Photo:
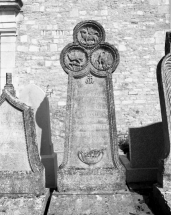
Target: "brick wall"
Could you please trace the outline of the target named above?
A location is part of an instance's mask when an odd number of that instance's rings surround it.
[[[164,54],[165,33],[169,28],[169,0],[83,0],[23,0],[24,5],[19,16],[18,29],[15,76],[18,81],[17,86],[18,94],[22,88],[31,81],[38,85],[44,90],[51,93],[49,96],[51,115],[52,138],[55,150],[58,154],[59,164],[63,156],[64,131],[64,123],[67,88],[67,76],[60,66],[59,58],[60,53],[64,46],[72,41],[72,35],[74,26],[80,21],[90,19],[97,20],[102,24],[106,31],[106,41],[114,45],[118,48],[120,55],[120,63],[117,69],[113,75],[113,79],[118,133],[126,133],[129,127],[134,127],[156,122],[161,120],[159,100],[156,76],[156,66]]]

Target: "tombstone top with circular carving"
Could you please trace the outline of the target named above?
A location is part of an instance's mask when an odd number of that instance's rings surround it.
[[[88,21],[84,21],[79,23],[75,26],[73,36],[74,42],[67,45],[62,51],[60,57],[60,61],[63,68],[65,72],[71,74],[75,77],[79,78],[88,75],[91,71],[91,73],[100,77],[105,77],[109,73],[114,72],[119,63],[119,54],[116,48],[108,43],[104,42],[105,38],[105,32],[103,28],[99,23],[95,21],[90,20]]]
[[[90,21],[85,21],[78,23],[75,27],[73,31],[74,31],[73,36],[74,42],[77,43],[82,46],[88,48],[92,48],[99,44],[101,42],[105,40],[105,32],[102,26],[102,25],[95,21],[89,20]]]

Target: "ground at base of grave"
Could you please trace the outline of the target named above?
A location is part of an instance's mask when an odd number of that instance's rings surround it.
[[[156,215],[152,211],[148,205],[150,200],[148,192],[143,195],[133,191],[118,192],[107,194],[104,193],[88,194],[60,194],[58,192],[54,192],[52,195],[47,215]]]

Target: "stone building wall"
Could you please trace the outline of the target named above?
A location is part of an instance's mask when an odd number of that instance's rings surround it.
[[[52,139],[55,151],[58,152],[58,158],[60,164],[63,154],[65,109],[67,90],[67,74],[62,70],[59,60],[60,53],[64,46],[72,41],[72,35],[74,26],[79,22],[83,20],[93,19],[101,23],[106,31],[106,41],[114,45],[118,48],[120,55],[120,63],[117,69],[113,75],[113,79],[118,133],[126,133],[129,127],[133,127],[140,126],[159,121],[161,120],[157,81],[156,78],[156,66],[164,54],[165,32],[169,30],[169,0],[23,0],[23,6],[22,11],[18,17],[18,35],[16,45],[16,56],[15,85],[17,89],[17,94],[27,84],[31,82],[36,84],[48,92],[51,112]]]

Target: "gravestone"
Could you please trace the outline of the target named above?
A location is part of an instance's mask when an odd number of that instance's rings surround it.
[[[45,185],[44,168],[40,161],[36,140],[36,136],[34,119],[33,110],[28,106],[18,100],[15,96],[15,92],[14,88],[12,84],[12,79],[11,74],[7,74],[7,81],[3,91],[0,97],[0,192],[1,196],[5,199],[2,207],[6,208],[5,210],[8,215],[12,209],[13,214],[18,213],[29,215],[30,214],[41,214],[40,208],[42,207],[45,200],[45,196],[46,192]],[[37,209],[38,205],[39,201],[39,210]]]
[[[156,202],[162,209],[166,215],[170,214],[171,208],[171,174],[171,155],[170,151],[171,137],[171,32],[167,32],[166,35],[166,45],[165,49],[166,53],[166,56],[162,59],[157,68],[157,73],[158,83],[160,102],[163,127],[164,141],[164,151],[162,155],[162,158],[160,162],[158,176],[158,184],[154,186],[153,193],[154,198]],[[169,48],[168,46],[169,43]],[[169,49],[169,54],[168,52]]]
[[[39,154],[41,158],[41,162],[42,162],[45,168],[45,175],[46,187],[49,188],[56,188],[57,186],[57,155],[58,154],[54,153],[53,146],[51,139],[51,133],[49,107],[49,102],[45,92],[40,88],[34,84],[29,84],[23,89],[22,90],[19,96],[19,100],[27,105],[32,107],[34,111],[34,116],[36,127],[36,133],[38,146]]]
[[[164,148],[163,145],[164,139],[163,135],[162,122],[157,122],[159,123],[154,123],[149,125],[135,128],[129,128],[129,161],[126,156],[122,155],[120,157],[122,162],[126,168],[126,178],[127,182],[156,182],[157,180],[157,175],[159,162],[163,153]]]
[[[115,114],[112,79],[112,74],[115,70],[119,62],[119,54],[116,48],[105,41],[105,32],[103,28],[98,22],[90,20],[78,23],[74,29],[73,37],[75,41],[65,47],[61,53],[61,64],[64,70],[68,75],[68,86],[66,116],[66,133],[64,149],[64,159],[58,171],[57,192],[53,193],[49,207],[48,214],[60,215],[67,214],[80,214],[78,215],[93,214],[99,215],[106,214],[136,214],[136,209],[134,206],[134,201],[126,186],[125,171],[119,160],[117,140],[116,121]]]
[[[124,171],[119,161],[118,153],[116,125],[112,80],[112,74],[115,70],[119,62],[119,55],[117,49],[113,46],[105,42],[105,33],[103,27],[97,22],[87,21],[89,22],[82,22],[74,28],[74,42],[66,46],[61,53],[61,64],[64,70],[68,74],[69,82],[68,89],[66,127],[66,135],[63,162],[60,167],[58,179],[58,188],[60,191],[77,190],[111,190],[124,189],[125,185]]]

